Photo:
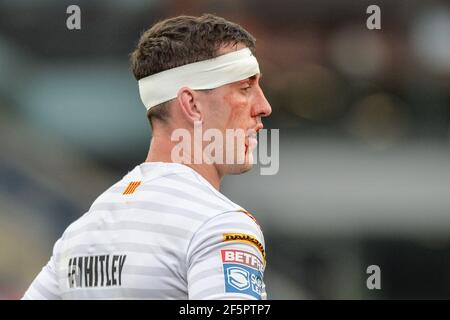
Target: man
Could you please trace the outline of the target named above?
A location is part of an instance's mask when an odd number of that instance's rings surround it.
[[[256,59],[252,53],[255,47],[255,39],[240,26],[213,15],[204,15],[200,17],[181,16],[159,22],[144,33],[131,57],[131,63],[152,128],[152,138],[147,160],[127,174],[124,178],[98,197],[86,214],[69,226],[55,245],[52,257],[24,295],[23,299],[263,299],[267,298],[263,277],[266,262],[263,234],[252,215],[218,192],[221,180],[225,174],[238,174],[249,170],[252,165],[251,151],[256,145],[256,132],[263,128],[261,118],[270,115],[271,109],[259,85],[260,73]],[[215,134],[218,148],[213,152],[206,152],[207,144],[195,134],[198,129]],[[180,141],[174,141],[174,132],[181,129],[191,137],[180,151]],[[240,134],[230,137],[226,131],[245,132],[242,144],[234,143]],[[226,161],[216,155],[226,152]]]

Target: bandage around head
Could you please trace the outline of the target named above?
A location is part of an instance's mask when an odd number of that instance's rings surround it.
[[[257,74],[260,72],[258,63],[249,48],[245,48],[210,59],[197,62],[185,65],[160,72],[141,79],[138,81],[141,100],[146,108],[148,110],[157,105],[175,98],[181,88],[186,86],[193,90],[212,89],[219,87],[226,84],[242,80]]]

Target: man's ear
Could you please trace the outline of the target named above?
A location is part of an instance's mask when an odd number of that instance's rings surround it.
[[[196,92],[187,87],[182,87],[178,92],[177,97],[181,110],[183,114],[189,122],[193,123],[197,121],[201,121],[203,120],[202,116],[201,111],[198,105],[198,96]]]

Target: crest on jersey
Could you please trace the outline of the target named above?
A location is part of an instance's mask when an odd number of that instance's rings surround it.
[[[141,185],[141,181],[133,181],[129,183],[125,190],[124,189],[123,195],[128,195],[134,193],[137,188]]]

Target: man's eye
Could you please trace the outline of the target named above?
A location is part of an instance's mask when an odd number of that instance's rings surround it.
[[[251,86],[249,86],[247,87],[242,88],[240,89],[246,91],[251,88]]]

